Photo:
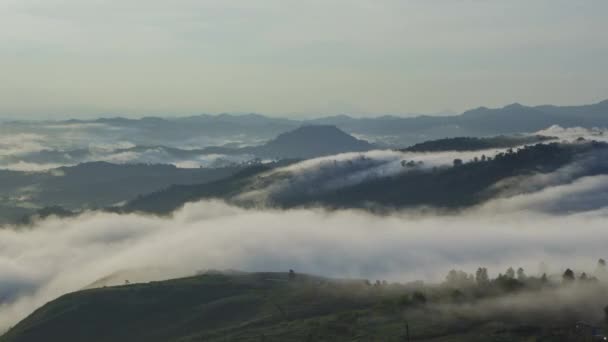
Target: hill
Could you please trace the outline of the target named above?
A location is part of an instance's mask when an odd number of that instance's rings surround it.
[[[140,195],[119,208],[112,209],[121,212],[143,212],[159,214],[168,214],[177,209],[186,203],[195,201],[206,198],[220,198],[227,199],[237,196],[245,189],[249,186],[252,177],[282,166],[285,166],[296,161],[290,160],[284,160],[272,163],[253,165],[242,170],[231,176],[216,181],[203,184],[189,185],[173,185],[167,188],[154,192]]]
[[[557,140],[557,137],[553,137],[538,135],[529,136],[527,135],[514,135],[508,136],[485,137],[481,138],[473,137],[459,137],[434,140],[419,143],[404,149],[401,151],[416,152],[429,152],[452,151],[473,151],[497,148],[506,148],[538,143],[551,140]]]
[[[69,166],[96,161],[104,161],[117,163],[142,164],[163,164],[186,165],[190,167],[210,167],[227,166],[258,159],[305,159],[347,152],[368,151],[377,147],[367,142],[354,138],[334,126],[304,126],[282,133],[262,144],[243,147],[239,144],[231,143],[215,146],[188,148],[173,147],[165,145],[137,145],[129,144],[123,147],[119,146],[110,148],[92,146],[72,149],[45,149],[14,155],[0,156],[0,168],[5,167],[24,165],[40,165],[42,169],[46,165],[64,165]]]
[[[357,139],[347,134],[334,126],[325,126],[316,125],[312,126],[303,126],[295,130],[281,134],[276,138],[259,147],[254,147],[246,149],[254,155],[271,158],[293,158],[305,159],[348,152],[359,152],[371,150],[375,148],[373,145],[363,140]]]
[[[143,196],[127,204],[123,209],[127,211],[140,211],[165,214],[178,208],[188,201],[215,198],[246,206],[263,204],[284,208],[307,206],[323,206],[331,208],[350,208],[381,209],[427,206],[441,208],[461,208],[476,205],[493,198],[506,189],[494,187],[498,182],[514,177],[535,174],[550,173],[586,155],[607,150],[608,144],[593,142],[571,144],[553,143],[531,145],[516,151],[512,150],[497,155],[493,158],[483,156],[469,162],[461,161],[453,166],[436,167],[431,169],[420,168],[419,164],[402,163],[403,172],[381,177],[373,177],[374,171],[366,171],[369,164],[373,167],[373,161],[361,157],[360,166],[350,161],[346,162],[346,169],[339,164],[327,162],[325,166],[319,168],[319,178],[309,178],[318,181],[324,178],[343,179],[358,174],[362,181],[338,187],[322,190],[318,182],[313,186],[306,182],[307,177],[299,177],[284,171],[271,172],[269,167],[250,168],[246,172],[211,183],[202,185],[173,187],[162,191]],[[602,164],[579,176],[608,173],[606,166]],[[255,194],[259,192],[265,193],[265,197],[252,196],[243,198],[242,194]],[[363,171],[369,176],[360,176]]]
[[[86,290],[65,295],[41,307],[0,338],[0,342],[77,341],[99,342],[144,341],[256,341],[454,341],[577,341],[585,336],[585,327],[576,326],[577,321],[593,318],[589,324],[604,324],[600,321],[602,306],[599,302],[589,306],[585,300],[595,298],[602,302],[603,285],[596,282],[581,283],[578,288],[561,288],[558,284],[534,277],[515,279],[504,276],[491,280],[480,279],[478,283],[465,277],[460,279],[461,273],[453,270],[442,285],[372,283],[364,280],[337,280],[305,275],[284,273],[209,273],[193,277],[166,281]],[[559,311],[547,306],[539,297],[552,298],[552,292],[567,291],[574,298],[557,304]],[[501,308],[503,298],[511,303],[507,308]],[[518,298],[527,301],[527,305],[518,305]],[[574,295],[582,290],[586,295]]]
[[[4,208],[19,216],[44,207],[63,207],[70,210],[78,210],[107,207],[117,203],[130,200],[143,193],[148,193],[160,190],[175,184],[202,184],[215,181],[233,175],[243,167],[237,166],[218,168],[206,168],[188,169],[178,168],[172,165],[126,164],[113,164],[105,162],[92,162],[70,167],[62,167],[46,172],[23,172],[0,170],[0,208]]]
[[[279,135],[275,138],[259,146],[249,146],[240,148],[236,148],[221,146],[214,146],[208,147],[198,150],[198,153],[205,154],[246,155],[252,155],[258,158],[267,159],[306,159],[348,152],[356,152],[367,151],[377,148],[372,144],[355,138],[334,126],[322,125],[312,125],[310,126],[303,126],[291,131],[286,132]]]

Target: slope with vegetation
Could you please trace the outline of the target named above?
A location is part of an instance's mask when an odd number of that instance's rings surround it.
[[[41,209],[42,216],[51,211],[57,212],[71,210],[76,211],[111,206],[117,203],[130,200],[143,193],[150,193],[167,187],[173,184],[202,184],[215,181],[233,175],[245,166],[238,165],[232,167],[185,169],[171,165],[129,164],[120,165],[103,162],[90,162],[71,167],[62,167],[46,172],[23,172],[0,170],[0,223],[20,223],[23,218],[36,213]]]
[[[576,158],[597,149],[608,149],[608,144],[591,143],[582,145],[550,143],[528,146],[517,151],[511,150],[505,153],[500,153],[493,158],[481,157],[468,162],[456,159],[453,167],[437,168],[430,171],[416,170],[399,174],[393,177],[377,178],[352,186],[321,194],[313,194],[304,198],[284,197],[278,199],[276,203],[289,206],[311,203],[316,203],[338,208],[359,207],[385,208],[389,207],[396,208],[422,206],[450,208],[460,208],[479,204],[498,195],[501,189],[492,187],[498,182],[512,177],[542,173],[549,173],[572,162]],[[598,169],[593,172],[608,172]]]
[[[251,178],[278,167],[287,165],[296,161],[292,160],[281,160],[281,161],[264,164],[253,165],[246,168],[229,177],[217,181],[204,184],[192,185],[174,185],[162,190],[148,194],[138,196],[123,206],[112,209],[121,212],[143,212],[159,214],[169,214],[186,203],[195,201],[206,198],[208,199],[217,198],[228,199],[239,194],[245,188],[249,185]]]
[[[182,341],[380,341],[584,341],[591,328],[597,336],[605,324],[606,284],[596,278],[568,270],[561,277],[527,276],[523,269],[509,269],[494,279],[489,279],[486,268],[479,268],[474,276],[458,270],[450,271],[443,283],[432,285],[416,282],[404,284],[362,280],[337,280],[290,273],[227,273],[211,272],[189,278],[86,290],[66,295],[43,306],[14,327],[0,338],[1,342],[68,341]],[[577,324],[584,319],[586,325]],[[552,300],[552,307],[545,304]]]
[[[404,163],[404,171],[393,176],[383,177],[371,177],[359,183],[325,191],[309,191],[309,189],[289,188],[285,191],[270,194],[263,202],[267,205],[285,208],[320,205],[332,208],[357,208],[380,209],[425,206],[444,208],[460,208],[479,204],[498,195],[501,189],[494,187],[496,183],[512,177],[542,173],[549,173],[591,153],[608,149],[608,144],[596,142],[584,142],[571,144],[555,143],[533,145],[499,154],[493,158],[482,156],[470,161],[454,160],[454,166],[434,168],[430,170],[417,168]],[[139,211],[166,214],[188,202],[204,199],[221,199],[234,202],[239,205],[258,204],[255,197],[250,202],[241,200],[238,195],[246,192],[266,189],[276,182],[285,180],[283,175],[268,175],[271,166],[250,169],[237,175],[216,182],[203,185],[173,187],[166,190],[139,197],[124,207],[125,211]],[[589,171],[588,175],[608,172],[605,168],[599,167]]]
[[[480,138],[474,137],[459,137],[434,140],[419,143],[404,149],[401,151],[408,152],[429,152],[452,151],[473,151],[497,148],[509,148],[523,145],[539,143],[558,139],[555,137],[551,137],[539,135],[526,136],[526,135],[519,136],[515,135],[511,136],[501,136]]]

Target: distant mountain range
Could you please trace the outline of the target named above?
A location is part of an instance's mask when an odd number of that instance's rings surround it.
[[[311,125],[302,127],[283,133],[267,142],[259,145],[241,147],[229,144],[199,148],[181,148],[164,145],[138,145],[121,147],[103,148],[88,146],[72,149],[45,149],[12,155],[0,156],[0,169],[10,169],[9,165],[18,165],[22,163],[38,165],[71,166],[83,163],[102,161],[123,164],[171,164],[189,168],[204,167],[217,167],[232,166],[256,159],[305,159],[347,152],[357,152],[368,151],[379,147],[349,135],[334,126]]]
[[[608,127],[608,100],[591,105],[562,107],[554,106],[543,106],[529,107],[518,104],[509,105],[502,108],[494,109],[482,107],[467,111],[459,115],[447,116],[422,116],[407,118],[390,116],[375,118],[363,118],[357,119],[346,116],[340,116],[318,119],[310,122],[334,125],[348,133],[374,137],[386,136],[393,137],[383,139],[387,143],[407,145],[433,139],[461,136],[487,136],[528,132],[535,132],[554,125],[559,125],[563,127],[572,127],[577,126],[589,128],[596,127]]]
[[[563,127],[608,127],[608,100],[593,104],[577,106],[558,106],[546,105],[530,107],[515,103],[501,108],[491,108],[481,107],[467,111],[459,115],[443,116],[426,116],[408,117],[386,116],[370,118],[355,118],[345,115],[331,116],[308,120],[298,120],[269,117],[257,114],[237,115],[224,114],[218,115],[204,115],[176,118],[145,117],[141,119],[111,118],[104,118],[93,120],[70,120],[58,122],[12,122],[0,124],[0,132],[7,130],[12,132],[36,127],[45,124],[76,126],[81,125],[104,125],[113,128],[112,135],[116,139],[126,139],[138,145],[162,144],[173,146],[184,143],[201,143],[207,141],[238,141],[247,143],[268,141],[280,134],[302,126],[315,125],[326,125],[335,126],[349,134],[362,137],[369,141],[397,147],[403,147],[423,141],[448,137],[465,136],[475,137],[526,132],[535,132],[553,125],[559,125]],[[206,145],[219,145],[215,143]]]

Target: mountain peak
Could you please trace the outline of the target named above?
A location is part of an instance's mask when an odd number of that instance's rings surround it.
[[[347,134],[338,128],[334,125],[319,125],[312,124],[308,125],[303,125],[287,133],[306,132],[304,133],[317,132],[329,132],[334,133]]]
[[[521,104],[516,102],[505,106],[504,109],[520,109],[526,107]]]
[[[298,139],[303,144],[311,143],[307,139],[312,139],[318,141],[333,141],[337,139],[353,141],[359,141],[355,138],[346,133],[335,126],[331,125],[303,125],[291,131],[280,134],[274,141],[279,142],[296,142]],[[305,139],[307,140],[300,140]]]
[[[296,156],[299,158],[304,158],[348,152],[357,152],[371,150],[374,146],[366,141],[358,139],[346,133],[335,126],[331,125],[305,125],[293,130],[282,134],[265,145],[263,147],[265,154],[277,157],[288,156]]]

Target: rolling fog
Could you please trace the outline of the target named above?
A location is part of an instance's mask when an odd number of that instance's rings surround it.
[[[449,214],[423,210],[396,211],[382,216],[355,210],[328,211],[321,208],[313,209],[279,210],[267,208],[243,209],[216,200],[188,204],[168,218],[133,214],[125,215],[91,212],[69,219],[48,218],[27,228],[4,227],[0,232],[0,329],[6,329],[45,303],[63,294],[88,287],[174,278],[210,269],[254,271],[285,271],[289,269],[332,277],[366,278],[371,280],[408,281],[420,279],[431,282],[440,282],[450,269],[458,268],[473,273],[478,266],[488,267],[493,276],[509,267],[524,267],[529,276],[538,274],[540,262],[547,264],[551,273],[559,274],[567,267],[592,273],[598,258],[608,256],[606,221],[608,214],[608,176],[585,176],[587,171],[607,159],[600,155],[593,155],[549,174],[507,180],[523,188],[525,193],[509,194],[468,210]],[[318,183],[320,187],[340,186],[359,181],[372,174],[382,176],[401,171],[402,152],[374,151],[364,154],[348,154],[302,162],[273,172],[294,173],[304,186]],[[467,158],[482,154],[448,153],[418,154],[426,168],[449,163],[456,157]],[[328,177],[325,165],[338,168],[342,165],[351,170],[348,177]],[[364,163],[359,171],[349,160]],[[34,144],[21,147],[32,150],[40,146]],[[279,186],[266,191],[285,189],[280,181]]]
[[[134,215],[122,215],[90,212],[69,220],[53,218],[37,223],[33,228],[0,230],[0,297],[5,299],[0,311],[0,328],[5,329],[46,302],[62,294],[84,288],[107,276],[105,284],[119,284],[127,280],[133,282],[184,276],[208,269],[235,269],[247,271],[285,271],[291,268],[301,272],[337,277],[357,277],[395,281],[423,280],[440,282],[450,269],[457,268],[472,272],[479,266],[488,267],[494,275],[510,266],[525,268],[528,274],[537,274],[540,261],[550,266],[550,272],[558,273],[567,267],[592,273],[597,259],[606,255],[608,236],[605,226],[608,210],[603,209],[558,215],[507,204],[509,200],[502,199],[459,214],[444,215],[411,211],[378,216],[363,212],[346,210],[330,212],[322,209],[280,210],[264,209],[248,210],[213,201],[188,204],[169,218]],[[548,205],[572,193],[586,191],[586,179],[558,192],[553,198],[549,188],[543,196],[536,193],[518,198],[516,203],[529,198]],[[604,185],[608,180],[602,176],[589,178]]]
[[[188,150],[210,146],[218,146],[228,143],[240,145],[255,145],[265,141],[256,136],[241,135],[224,138],[206,138],[200,135],[182,136],[178,139],[165,137],[147,133],[141,128],[114,126],[102,123],[34,122],[25,122],[4,127],[0,126],[0,168],[18,171],[34,171],[41,172],[63,166],[72,166],[82,162],[103,161],[120,164],[131,163],[157,163],[170,164],[184,168],[194,168],[213,165],[217,161],[225,160],[229,162],[239,163],[254,159],[252,155],[194,154],[188,157],[171,153],[165,146]],[[382,176],[399,170],[401,159],[423,161],[425,167],[448,165],[456,158],[467,160],[483,154],[489,157],[503,150],[492,149],[487,151],[467,152],[425,153],[404,153],[385,151],[376,151],[365,155],[378,163],[373,171]],[[604,129],[562,128],[558,126],[553,126],[533,134],[559,137],[563,140],[574,140],[581,137],[603,141],[608,140]],[[299,164],[300,172],[304,175],[318,164],[334,158],[333,156]],[[337,159],[344,161],[358,158],[359,154],[347,154]],[[344,182],[354,182],[364,174],[355,174]],[[127,150],[137,146],[139,150]]]

